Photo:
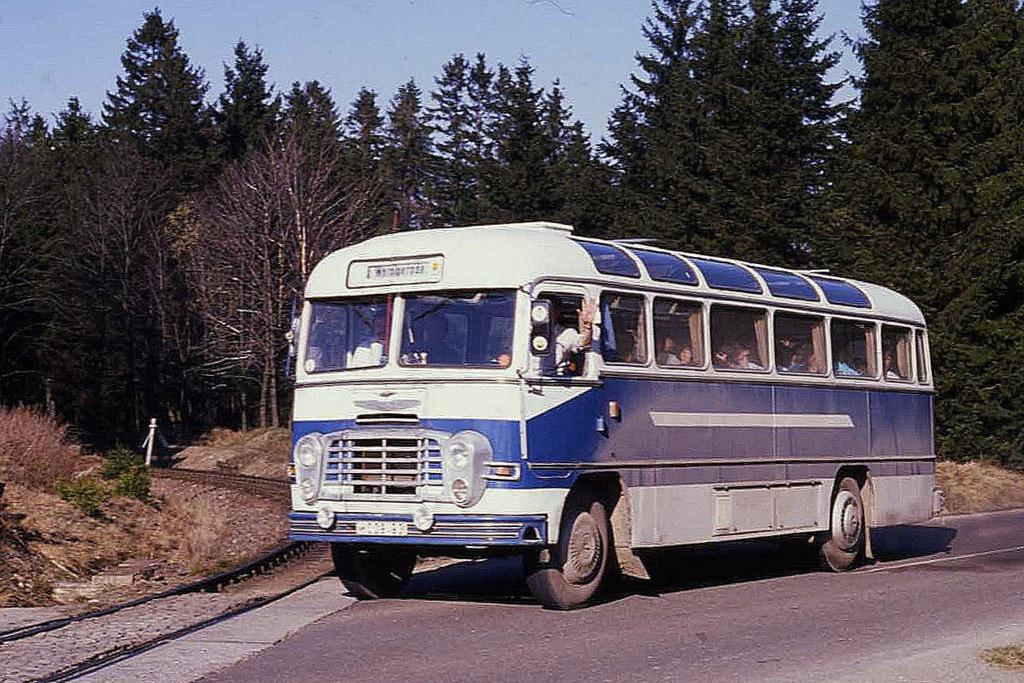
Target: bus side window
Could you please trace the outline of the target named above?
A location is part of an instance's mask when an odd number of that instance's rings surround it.
[[[543,293],[538,297],[551,302],[552,336],[550,353],[542,358],[541,369],[544,375],[579,376],[583,374],[586,356],[586,349],[577,348],[580,337],[579,322],[579,312],[583,303],[583,297],[578,295]]]
[[[917,362],[917,376],[919,382],[925,384],[929,382],[929,357],[925,340],[925,336],[923,331],[917,329],[916,334]]]
[[[703,309],[699,303],[658,297],[654,301],[653,315],[655,343],[655,360],[660,367],[702,367],[704,363],[703,334]]]
[[[812,374],[827,374],[826,341],[824,319],[820,317],[782,313],[776,313],[774,319],[775,355],[777,369],[781,373]]]
[[[766,312],[762,309],[753,309],[714,305],[711,312],[711,338],[713,365],[716,370],[753,371],[765,371],[768,367],[768,329]]]
[[[883,376],[886,381],[911,381],[911,329],[883,324],[882,329]]]
[[[646,365],[648,358],[645,313],[645,300],[642,296],[606,293],[601,296],[601,340],[602,356],[607,363]]]
[[[858,378],[877,378],[876,345],[875,324],[861,321],[838,319],[831,319],[831,334],[833,369],[837,377]]]

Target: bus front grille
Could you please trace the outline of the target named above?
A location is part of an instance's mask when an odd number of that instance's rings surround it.
[[[415,432],[398,432],[376,433],[370,430],[353,430],[328,437],[324,482],[328,486],[341,486],[350,499],[393,499],[410,500],[435,499],[443,489],[442,439],[441,435]]]

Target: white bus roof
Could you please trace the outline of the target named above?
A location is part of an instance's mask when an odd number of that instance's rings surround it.
[[[638,286],[731,299],[889,319],[922,325],[926,324],[919,308],[908,298],[892,290],[877,285],[820,273],[754,264],[731,259],[671,251],[637,241],[612,241],[575,237],[571,226],[545,222],[532,222],[407,231],[376,237],[329,254],[313,269],[306,287],[307,298],[329,298],[392,291],[467,290],[520,287],[542,280],[600,282],[621,287]],[[645,255],[668,254],[683,262],[693,274],[694,284],[680,284],[652,274],[638,257],[638,249]],[[605,251],[611,246],[626,257],[622,262],[636,272],[633,276],[603,273],[585,248],[589,244]],[[749,279],[751,289],[744,291],[709,281],[709,266],[720,265]],[[775,295],[775,283],[768,284],[764,270],[801,285],[809,298]],[[842,299],[843,289],[865,298],[859,306],[834,302]],[[841,288],[838,294],[822,289],[831,285]]]

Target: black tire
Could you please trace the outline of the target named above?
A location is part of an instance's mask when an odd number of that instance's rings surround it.
[[[607,512],[600,501],[573,496],[566,504],[558,545],[549,550],[550,558],[543,563],[535,553],[525,557],[526,582],[532,595],[544,606],[552,609],[569,610],[583,606],[593,599],[610,573],[612,540]]]
[[[417,557],[415,551],[404,548],[388,547],[371,548],[350,546],[346,544],[332,543],[331,548],[332,558],[336,573],[349,592],[358,599],[362,600],[392,597],[398,595],[409,579],[415,566]]]
[[[828,537],[819,549],[819,560],[823,569],[834,572],[840,572],[848,570],[855,566],[863,557],[866,535],[864,508],[859,485],[854,479],[847,477],[841,480],[835,490],[830,508],[830,527]]]

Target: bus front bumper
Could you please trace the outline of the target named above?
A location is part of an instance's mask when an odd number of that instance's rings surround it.
[[[319,519],[316,512],[290,512],[290,539],[298,541],[313,541],[474,547],[515,546],[541,546],[545,544],[548,532],[546,515],[480,515],[436,514],[429,529],[418,528],[412,514],[333,513],[333,518]]]

